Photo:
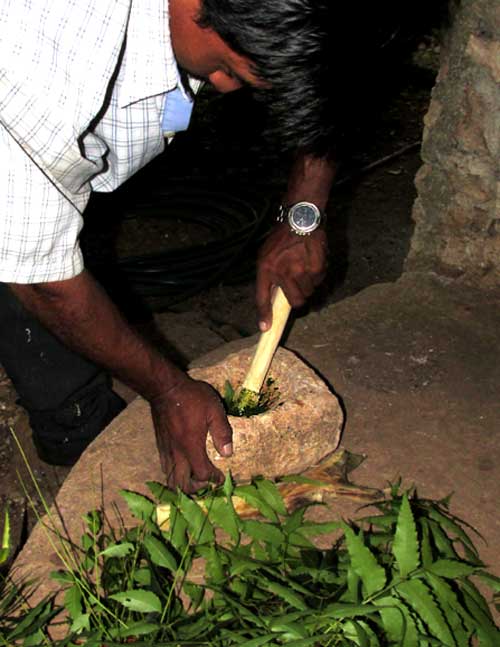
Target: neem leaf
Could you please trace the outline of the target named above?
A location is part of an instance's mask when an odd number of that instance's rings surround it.
[[[308,548],[315,549],[315,544],[308,539],[307,537],[302,534],[300,530],[296,530],[298,531],[291,532],[288,537],[288,542],[290,547],[295,547]]]
[[[272,635],[262,636],[242,642],[238,642],[238,647],[260,647],[270,642],[276,637]]]
[[[243,532],[252,538],[269,543],[275,546],[280,546],[284,540],[284,533],[278,528],[271,524],[250,519],[243,522]]]
[[[314,636],[314,637],[288,641],[288,639],[286,643],[287,647],[309,647],[318,644],[319,636]],[[320,637],[323,638],[323,636]]]
[[[172,503],[176,500],[176,496],[175,492],[171,491],[166,485],[159,482],[153,481],[147,481],[146,484],[148,488],[152,494],[158,502],[163,504]]]
[[[295,623],[291,622],[283,622],[278,625],[272,627],[272,631],[281,635],[278,638],[280,641],[288,644],[292,640],[306,638],[308,635],[306,630],[303,624],[296,622]]]
[[[266,580],[261,583],[261,587],[286,601],[289,605],[302,611],[308,610],[308,606],[301,595],[289,588],[271,580]]]
[[[399,645],[404,645],[404,637],[407,632],[407,626],[405,614],[401,607],[401,603],[397,598],[390,596],[375,599],[374,604],[378,606],[380,615],[386,636],[392,644]]]
[[[442,529],[439,524],[439,523],[434,520],[428,520],[428,527],[434,544],[441,557],[454,559],[458,557],[457,553],[454,548],[452,540],[448,536]]]
[[[444,618],[441,610],[435,601],[426,585],[421,580],[413,579],[401,583],[395,588],[398,592],[421,618],[430,632],[447,646],[454,646],[456,643]]]
[[[15,644],[14,639],[18,640],[25,637],[25,644],[28,637],[46,624],[54,614],[51,601],[45,598],[33,608],[16,624],[14,628],[6,637],[6,644],[11,645]],[[0,634],[2,638],[4,637]]]
[[[398,566],[401,577],[406,578],[408,574],[419,566],[419,550],[416,526],[409,501],[407,495],[404,493],[401,503],[392,550]]]
[[[162,607],[160,600],[153,592],[139,589],[133,589],[126,591],[110,595],[109,598],[115,600],[130,610],[142,613],[150,613],[152,612],[161,613]]]
[[[209,543],[215,540],[213,528],[207,516],[201,507],[192,499],[181,492],[179,494],[179,509],[187,524],[188,530],[196,543]]]
[[[477,558],[478,556],[477,550],[469,537],[459,523],[459,520],[441,512],[438,508],[432,507],[429,511],[429,517],[436,521],[443,528],[457,536],[463,544],[471,550]]]
[[[93,510],[82,516],[90,532],[93,536],[97,535],[102,528],[102,512],[97,510]]]
[[[496,592],[500,592],[500,578],[490,573],[483,571],[478,571],[477,576],[487,584],[492,590]]]
[[[441,577],[436,576],[431,573],[426,573],[425,579],[429,583],[440,606],[446,618],[448,624],[453,634],[458,645],[469,645],[471,635],[476,627],[476,622],[462,605],[452,587]]]
[[[488,647],[497,647],[500,641],[500,630],[494,627],[485,628],[480,625],[477,629],[477,633],[481,646]]]
[[[74,583],[74,585],[67,589],[64,596],[64,604],[70,615],[73,620],[75,620],[82,615],[82,596],[81,591],[78,585]]]
[[[187,581],[184,581],[182,587],[183,591],[191,600],[191,608],[197,609],[202,602],[205,592],[203,587],[195,583]],[[190,622],[189,631],[189,635],[196,635],[196,629]],[[186,630],[186,628],[183,628],[183,634]],[[206,625],[205,628],[206,631]]]
[[[337,603],[331,603],[324,608],[321,613],[328,618],[334,618],[338,619],[353,618],[360,616],[364,616],[380,612],[379,611],[379,607],[373,604],[359,604]]]
[[[265,500],[262,495],[254,485],[239,485],[234,490],[233,496],[241,498],[249,505],[256,509],[264,516],[272,521],[278,521],[278,517],[275,511]]]
[[[231,474],[228,470],[225,479],[223,486],[223,491],[227,499],[230,500],[232,495],[233,495],[234,489],[234,485]]]
[[[344,623],[343,627],[344,631],[344,635],[354,640],[356,645],[359,645],[359,647],[370,647],[370,640],[368,635],[366,631],[362,625],[355,620],[349,620]]]
[[[361,598],[360,593],[361,588],[360,583],[361,581],[359,576],[354,569],[351,567],[347,569],[346,580],[347,586],[347,590],[342,599],[344,601],[348,601],[357,604],[359,603]]]
[[[134,549],[134,545],[129,542],[124,542],[122,543],[118,543],[112,544],[98,554],[98,556],[111,557],[123,557],[131,553]]]
[[[206,568],[207,574],[211,581],[215,582],[215,584],[219,584],[223,583],[226,579],[226,574],[223,567],[221,559],[216,547],[212,544],[208,549],[208,554],[206,564]]]
[[[52,571],[50,574],[50,578],[58,582],[63,583],[72,583],[75,581],[75,577],[73,573],[60,570],[62,571]]]
[[[391,512],[386,514],[378,515],[372,515],[364,517],[358,521],[384,529],[390,529],[396,523],[397,519],[397,515]]]
[[[77,634],[84,630],[90,630],[90,614],[86,613],[82,613],[81,615],[76,618],[73,622],[71,626],[70,631]]]
[[[138,493],[127,490],[120,490],[120,494],[125,500],[133,516],[141,520],[151,519],[155,513],[156,507],[152,501],[143,495]]]
[[[291,533],[298,529],[303,525],[304,517],[307,507],[299,507],[290,514],[285,520],[282,526],[284,531],[288,533]]]
[[[231,607],[238,612],[234,615],[239,618],[239,620],[243,619],[249,622],[254,626],[266,629],[266,624],[256,608],[257,613],[254,613],[252,609],[249,605],[240,603],[237,598],[231,595],[226,595],[224,598],[226,605]],[[238,580],[234,580],[233,584],[238,583]]]
[[[132,622],[128,624],[126,628],[118,627],[115,632],[111,632],[113,636],[119,638],[123,638],[149,634],[160,629],[160,625],[153,623],[141,620],[141,621]]]
[[[264,500],[280,515],[286,515],[287,511],[281,494],[277,486],[272,481],[264,479],[257,479],[255,483],[257,490]]]
[[[228,405],[233,402],[235,394],[235,391],[231,384],[229,380],[226,380],[224,384],[223,394],[223,398],[224,400]]]
[[[43,631],[40,629],[26,637],[23,642],[23,647],[39,647],[46,643],[46,637]]]
[[[469,580],[464,580],[460,583],[461,587],[460,587],[463,594],[467,593],[468,597],[472,604],[468,606],[471,610],[471,614],[476,608],[490,620],[492,620],[491,612],[487,602],[475,585]]]
[[[161,567],[166,568],[173,572],[177,571],[177,562],[175,558],[162,541],[153,535],[146,535],[144,538],[143,543],[153,563]]]
[[[303,618],[306,620],[307,614],[302,611],[294,611],[296,612],[287,613],[280,616],[273,616],[269,619],[268,624],[269,629],[274,632],[282,632],[287,631],[290,625],[296,626],[297,621]],[[303,624],[299,625],[303,628],[304,626]]]
[[[361,579],[367,595],[369,596],[381,590],[384,586],[386,582],[386,576],[384,568],[378,564],[377,559],[370,550],[364,543],[361,535],[357,535],[347,524],[343,524],[347,548],[350,556],[352,567]]]
[[[257,571],[262,567],[260,562],[240,553],[239,555],[234,552],[230,553],[229,573],[231,577],[235,577],[243,573],[248,572]]]
[[[149,587],[151,584],[151,572],[149,568],[141,567],[143,568],[136,568],[133,573],[133,580],[140,586]]]
[[[179,510],[175,505],[171,505],[170,510],[169,526],[166,533],[174,547],[182,554],[183,554],[188,545],[187,530],[188,525],[187,522]]]
[[[492,647],[496,647],[500,642],[500,630],[495,625],[489,608],[485,600],[473,584],[469,580],[464,580],[461,584],[461,593],[465,602],[467,609],[475,619],[477,624],[477,630],[481,646]]]
[[[240,534],[238,525],[239,519],[232,504],[231,500],[227,501],[220,497],[211,499],[207,506],[208,515],[211,522],[219,527],[227,533],[235,543],[238,542]]]
[[[363,630],[368,640],[367,647],[380,647],[381,644],[378,637],[375,632],[370,625],[366,622],[362,620],[353,621],[357,624],[358,628],[359,627]]]
[[[458,560],[448,559],[441,559],[436,561],[427,567],[427,570],[435,575],[450,579],[454,579],[471,575],[477,571],[477,567]]]
[[[425,518],[420,521],[421,537],[421,551],[422,563],[425,568],[433,562],[433,553],[430,538],[430,534],[428,522]]]
[[[300,532],[306,535],[310,535],[314,536],[322,534],[327,534],[338,530],[344,527],[342,523],[337,521],[327,522],[319,522],[305,521],[300,528]]]

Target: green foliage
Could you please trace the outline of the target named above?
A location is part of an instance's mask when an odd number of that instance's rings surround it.
[[[35,589],[29,582],[15,583],[10,579],[0,576],[0,646],[5,647],[11,647],[15,645],[49,645],[47,630],[48,625],[61,610],[54,605],[52,600],[45,598],[32,608],[27,602]]]
[[[87,531],[82,539],[82,557],[78,567],[54,574],[64,590],[67,638],[49,643],[57,646],[83,644],[96,647],[126,644],[228,647],[274,647],[397,646],[494,647],[500,644],[500,632],[493,619],[487,602],[473,583],[478,577],[498,594],[500,580],[486,572],[462,523],[449,512],[447,501],[428,501],[394,487],[390,497],[375,504],[377,514],[352,522],[315,523],[308,520],[305,508],[288,513],[276,485],[260,478],[250,484],[235,487],[228,475],[224,486],[194,498],[166,491],[159,483],[147,484],[154,497],[171,505],[168,527],[160,529],[154,519],[155,502],[145,496],[128,492],[123,494],[139,524],[133,528],[115,532],[106,527],[102,513],[86,514]],[[59,610],[45,603],[26,613],[17,625],[3,623],[0,645],[44,645],[44,624]],[[232,496],[242,497],[261,512],[260,519],[243,519],[235,512]],[[317,549],[309,538],[336,530],[336,541],[330,550]],[[204,577],[195,576],[203,562]]]
[[[6,509],[5,512],[3,528],[1,544],[0,545],[0,565],[6,562],[9,556],[10,550],[10,519],[8,509]]]
[[[28,582],[15,583],[10,578],[2,576],[0,572],[0,645],[10,646],[16,643],[26,645],[39,645],[44,641],[48,644],[46,629],[48,624],[59,611],[53,607],[52,601],[46,598],[41,601],[34,607],[30,607],[26,601],[33,592],[34,587]],[[5,564],[11,555],[10,518],[8,510],[5,510],[4,521],[0,547],[0,565]]]
[[[258,394],[246,389],[235,390],[230,382],[226,381],[224,386],[223,399],[228,415],[240,417],[249,417],[263,413],[279,405],[280,394],[272,378],[268,378],[265,385]]]

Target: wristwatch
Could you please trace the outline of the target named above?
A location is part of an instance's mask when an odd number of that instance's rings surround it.
[[[280,206],[279,214],[277,219],[279,223],[287,221],[292,231],[296,234],[301,236],[308,235],[317,229],[325,218],[325,214],[313,203],[302,201],[289,206]]]

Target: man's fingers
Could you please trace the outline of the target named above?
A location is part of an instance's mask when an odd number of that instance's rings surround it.
[[[315,286],[312,277],[304,274],[301,278],[296,280],[298,287],[300,291],[300,295],[303,301],[302,305],[309,296],[314,292]]]
[[[202,479],[198,479],[194,474],[191,480],[191,483],[193,487],[193,491],[196,491],[206,486],[210,483],[217,485],[219,485],[223,483],[225,479],[224,474],[218,469],[213,466],[212,467],[211,471],[207,478]]]
[[[195,468],[194,461],[190,461],[181,454],[177,453],[176,457],[170,466],[170,470],[167,474],[167,479],[168,487],[173,490],[179,488],[186,493],[194,493],[210,483],[221,484],[224,480],[224,476],[221,471],[214,467],[207,458],[203,461],[203,465],[198,464]]]
[[[183,491],[187,491],[191,486],[190,482],[191,480],[191,469],[187,460],[178,452],[176,452],[171,464],[169,472],[167,474],[167,482],[170,489],[175,490],[179,488]]]
[[[306,298],[302,287],[297,280],[287,276],[286,282],[285,280],[281,285],[282,289],[286,296],[288,301],[293,308],[297,308],[302,306],[305,302]]]
[[[162,470],[168,479],[171,473],[173,474],[174,467],[174,463],[172,458],[170,445],[166,436],[163,434],[158,433],[158,428],[155,424],[155,432],[157,444],[159,452],[161,467]]]
[[[232,431],[222,406],[221,406],[219,412],[213,414],[209,422],[209,432],[216,450],[223,457],[229,457],[233,454],[232,435]]]
[[[264,332],[270,328],[272,324],[272,311],[271,302],[272,286],[268,279],[264,277],[263,272],[258,272],[256,284],[256,302],[259,328],[261,332]]]
[[[203,480],[198,480],[195,478],[191,478],[189,489],[183,491],[187,493],[193,494],[201,489],[206,487],[210,484],[220,485],[224,482],[225,478],[222,472],[215,467],[209,479]]]

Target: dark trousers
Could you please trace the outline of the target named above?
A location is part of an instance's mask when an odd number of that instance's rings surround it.
[[[111,380],[105,372],[87,360],[68,349],[25,309],[6,284],[0,283],[0,362],[12,381],[19,397],[19,403],[28,411],[34,441],[41,458],[47,462],[57,464],[73,464],[83,450],[114,417],[124,408],[125,402],[111,390]]]

